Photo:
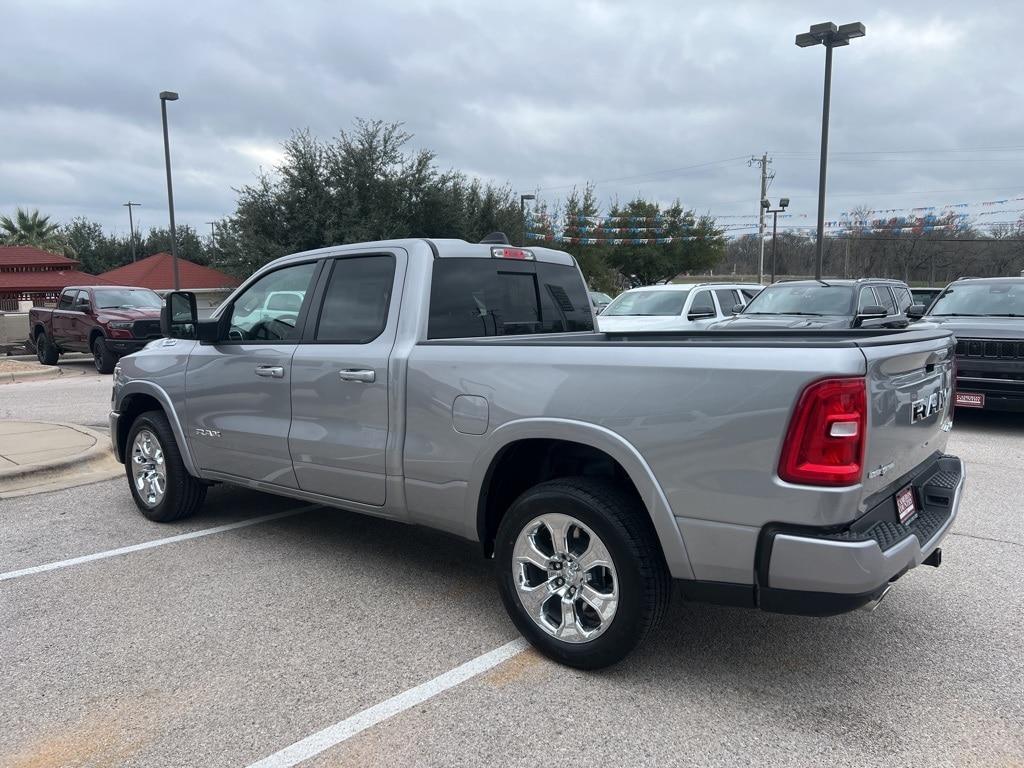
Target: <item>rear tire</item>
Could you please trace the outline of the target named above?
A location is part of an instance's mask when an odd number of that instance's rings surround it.
[[[647,510],[636,496],[615,483],[584,477],[551,480],[528,489],[514,502],[501,521],[495,542],[499,589],[507,611],[518,629],[541,653],[558,662],[582,669],[599,669],[619,662],[643,641],[667,611],[671,590],[670,576]],[[567,542],[561,548],[555,541]]]
[[[129,430],[124,452],[126,473],[133,499],[144,516],[155,522],[171,522],[191,516],[199,509],[205,499],[207,485],[189,474],[185,467],[168,420],[162,411],[148,411],[138,416]]]
[[[96,370],[102,374],[112,374],[117,361],[117,357],[107,348],[104,337],[98,335],[93,342],[92,349]]]
[[[50,339],[47,333],[44,331],[38,334],[35,340],[37,356],[40,363],[44,365],[56,365],[59,358],[59,351]]]

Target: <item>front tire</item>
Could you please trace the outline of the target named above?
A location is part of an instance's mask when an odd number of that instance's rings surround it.
[[[125,448],[125,467],[130,489],[136,504],[144,516],[155,522],[171,522],[191,516],[199,509],[205,499],[207,486],[187,472],[166,415],[159,411],[149,411],[138,416],[130,427]]]
[[[117,361],[117,357],[107,348],[104,337],[98,335],[92,345],[92,349],[96,370],[101,374],[112,374]]]
[[[44,365],[56,365],[59,358],[59,352],[57,348],[50,339],[47,333],[44,331],[38,334],[35,341],[36,347],[37,357],[40,363]]]
[[[501,521],[494,545],[500,593],[508,613],[520,632],[542,653],[558,662],[582,669],[600,669],[620,661],[641,643],[666,613],[671,590],[670,577],[648,513],[638,498],[617,484],[591,478],[577,477],[544,482],[524,492],[512,505]]]

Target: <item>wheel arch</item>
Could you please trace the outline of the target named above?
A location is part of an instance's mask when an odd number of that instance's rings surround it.
[[[90,351],[91,351],[96,339],[101,337],[105,338],[105,334],[102,328],[95,326],[91,329],[88,342]]]
[[[132,424],[139,414],[153,410],[161,410],[168,419],[184,464],[190,476],[201,477],[194,462],[189,443],[170,397],[160,386],[147,381],[130,381],[122,386],[116,407],[119,416],[116,436],[119,456],[126,455],[127,436]]]
[[[486,447],[478,454],[467,490],[467,519],[476,520],[476,533],[487,557],[492,554],[494,535],[501,518],[508,506],[526,488],[549,479],[584,472],[601,476],[612,476],[629,485],[649,514],[671,573],[675,578],[694,578],[682,537],[666,498],[652,471],[635,447],[618,434],[601,426],[572,420],[539,418],[509,422],[494,430]]]

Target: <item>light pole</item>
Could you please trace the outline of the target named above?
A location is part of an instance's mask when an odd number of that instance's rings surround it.
[[[532,201],[536,199],[535,194],[520,194],[520,201],[521,225],[522,230],[521,233],[521,243],[524,247],[527,244],[526,235],[525,202],[528,200]]]
[[[216,250],[215,221],[206,222],[211,226],[211,266],[215,266]]]
[[[772,251],[771,258],[771,283],[774,283],[776,278],[776,248],[777,218],[778,214],[785,211],[790,202],[788,198],[780,198],[778,209],[772,209],[768,200],[761,201],[763,205],[766,204],[766,212],[773,215]]]
[[[135,235],[133,222],[132,207],[141,207],[140,203],[129,201],[122,205],[128,208],[130,224],[130,247],[132,262],[136,262],[136,254]]]
[[[180,288],[176,248],[176,237],[170,155],[166,105],[167,101],[174,101],[179,99],[177,92],[163,91],[159,95],[161,103],[161,109],[167,185],[172,262],[173,280],[173,287],[176,292]]]
[[[824,210],[829,116],[832,66],[832,48],[847,45],[851,39],[865,36],[866,31],[864,23],[857,22],[836,26],[832,21],[820,24],[812,25],[807,33],[797,34],[795,41],[798,47],[808,47],[823,44],[826,50],[822,122],[818,204],[816,256],[816,279],[820,280],[822,275],[824,226]]]

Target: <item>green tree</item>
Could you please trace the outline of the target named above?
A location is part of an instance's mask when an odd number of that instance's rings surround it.
[[[1,239],[4,245],[22,245],[33,246],[50,252],[59,253],[73,257],[74,253],[68,247],[62,236],[61,225],[50,222],[50,217],[41,215],[37,209],[29,212],[18,207],[14,219],[0,215],[0,230],[3,234]]]

